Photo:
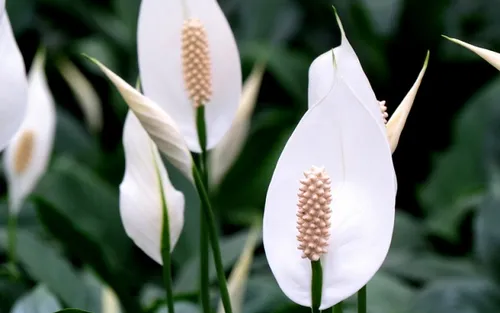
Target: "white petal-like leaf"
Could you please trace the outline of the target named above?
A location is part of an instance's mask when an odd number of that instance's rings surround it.
[[[20,209],[24,198],[32,192],[39,180],[46,170],[51,156],[55,132],[56,121],[55,104],[47,83],[44,71],[45,59],[44,52],[40,51],[36,56],[29,74],[28,101],[28,105],[26,114],[23,123],[6,150],[4,157],[4,165],[8,183],[9,193],[9,201],[10,209],[13,213],[17,213]]]
[[[336,71],[341,71],[340,67],[334,68],[332,57],[329,66],[325,67],[323,73],[317,72],[330,82],[332,86],[321,86],[326,90],[330,90],[322,99],[308,110],[289,139],[279,159],[268,190],[264,214],[263,239],[267,259],[280,287],[289,298],[300,305],[311,306],[311,265],[309,259],[301,259],[302,251],[298,250],[297,209],[299,182],[304,172],[313,166],[324,167],[332,181],[331,224],[329,229],[328,252],[321,257],[323,269],[323,295],[320,309],[328,308],[352,295],[365,285],[380,267],[387,254],[392,237],[395,209],[395,176],[391,154],[385,132],[381,132],[379,122],[375,120],[371,110]],[[376,102],[379,118],[381,112]]]
[[[251,74],[244,83],[242,95],[237,113],[230,129],[216,147],[211,151],[209,160],[211,181],[212,186],[218,185],[231,166],[239,155],[247,138],[250,126],[251,119],[257,99],[265,69],[264,64],[256,64],[253,69]]]
[[[246,241],[243,251],[234,267],[228,280],[228,289],[231,301],[232,309],[233,313],[243,313],[243,307],[247,281],[253,259],[254,250],[259,240],[259,234],[261,230],[261,225],[255,225],[251,230]],[[225,311],[222,302],[219,303],[218,313],[224,313]]]
[[[211,65],[212,96],[209,102],[205,104],[205,116],[207,131],[207,148],[212,150],[229,129],[236,114],[242,91],[241,68],[238,49],[230,27],[223,13],[216,0],[185,0],[181,1],[143,0],[141,4],[138,26],[138,53],[140,73],[145,95],[157,103],[170,114],[177,123],[191,151],[200,152],[195,120],[195,111],[194,106],[186,91],[183,74],[181,50],[181,34],[184,21],[191,18],[199,19],[205,27],[207,35]]]
[[[62,59],[58,65],[59,71],[73,92],[81,108],[87,125],[90,130],[95,133],[101,131],[103,122],[102,117],[102,105],[99,96],[91,84],[76,66],[68,59]]]
[[[158,263],[162,264],[161,245],[163,219],[162,194],[165,200],[168,213],[171,244],[172,251],[180,235],[184,221],[184,195],[175,189],[169,179],[168,174],[159,154],[157,147],[150,138],[133,112],[129,111],[125,122],[123,138],[126,162],[125,175],[120,187],[120,214],[125,229],[129,237],[149,256]]]
[[[193,163],[191,155],[175,121],[153,101],[143,95],[98,61],[94,59],[90,58],[104,73],[116,87],[126,103],[135,114],[144,128],[160,150],[163,152],[170,162],[180,170],[188,178],[193,181],[192,171]]]
[[[394,152],[396,149],[402,131],[406,122],[408,116],[412,107],[414,101],[427,67],[429,58],[429,52],[428,52],[422,69],[418,76],[416,81],[408,93],[397,108],[391,117],[387,124],[387,132],[389,143],[391,147],[391,151]]]
[[[15,40],[7,13],[4,6],[4,0],[0,5],[0,58],[3,62],[0,71],[0,151],[4,149],[19,128],[23,120],[27,105],[27,96],[28,84],[26,76],[26,72],[23,59]]]
[[[455,38],[448,37],[443,35],[443,37],[470,50],[478,55],[496,68],[496,69],[500,70],[500,53],[495,52],[484,48],[478,47],[457,39]]]

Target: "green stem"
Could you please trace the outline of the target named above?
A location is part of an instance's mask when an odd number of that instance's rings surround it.
[[[200,300],[204,313],[210,313],[210,302],[209,279],[209,243],[207,235],[207,227],[205,219],[201,217],[200,222]],[[203,184],[208,191],[208,170],[207,166],[206,137],[206,131],[204,105],[200,105],[196,112],[196,121],[198,137],[201,150],[200,158],[198,160],[197,165],[201,172],[203,179]],[[203,216],[205,210],[206,212],[205,204],[200,205],[201,216]]]
[[[343,313],[343,302],[340,302],[336,304],[332,309],[332,313]]]
[[[167,204],[164,193],[163,183],[160,174],[159,167],[155,159],[155,164],[157,171],[157,177],[159,182],[161,199],[162,204],[163,222],[162,229],[161,250],[163,265],[163,278],[165,287],[167,304],[168,312],[175,313],[173,294],[172,282],[171,261],[171,252],[170,229],[169,218]]]
[[[358,309],[358,313],[366,313],[367,311],[367,288],[365,284],[358,292],[357,295]]]
[[[319,308],[321,304],[322,293],[323,277],[321,262],[319,261],[311,261],[312,275],[311,291],[312,297],[312,313],[318,313],[320,312]]]
[[[208,195],[203,183],[203,181],[199,171],[195,165],[193,168],[193,173],[195,184],[201,199],[202,205],[205,208],[204,213],[208,229],[208,234],[212,249],[218,279],[221,298],[225,312],[226,313],[232,313],[232,308],[223,266],[222,262],[220,246],[219,245],[215,219]]]
[[[16,255],[16,241],[17,219],[17,214],[12,214],[14,213],[9,212],[8,217],[8,223],[7,227],[8,235],[8,254],[9,262],[12,266],[12,268],[15,268],[16,260],[17,262]]]

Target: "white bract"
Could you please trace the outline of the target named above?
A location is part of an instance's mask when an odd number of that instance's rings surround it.
[[[335,77],[331,76],[325,77],[324,72],[328,66],[330,66],[333,58],[337,70],[336,75],[342,79],[358,100],[366,105],[368,110],[377,123],[381,131],[385,133],[387,128],[388,139],[392,152],[395,151],[401,134],[414,101],[415,97],[427,68],[429,54],[428,52],[422,69],[416,81],[393,115],[389,120],[387,127],[383,126],[385,121],[384,112],[381,112],[381,105],[385,108],[384,103],[380,103],[377,99],[368,79],[365,74],[359,61],[354,51],[347,38],[340,19],[336,13],[337,20],[341,33],[341,45],[319,56],[313,63],[310,68],[309,77],[309,95],[308,104],[310,108],[320,102],[322,98],[331,87]]]
[[[184,195],[175,189],[171,183],[156,146],[150,138],[133,112],[129,111],[124,127],[123,142],[125,153],[126,165],[124,178],[120,186],[120,212],[122,221],[127,234],[145,253],[158,263],[162,264],[161,245],[163,218],[163,200],[168,213],[171,251],[173,249],[180,235],[184,221]]]
[[[266,255],[272,271],[284,293],[292,300],[301,305],[310,307],[312,303],[311,286],[311,260],[319,259],[323,268],[323,285],[320,309],[324,310],[351,296],[367,283],[380,267],[386,256],[391,242],[395,215],[396,179],[392,161],[391,150],[379,104],[354,52],[341,29],[343,38],[341,46],[318,57],[309,68],[309,110],[303,117],[289,139],[279,159],[268,190],[264,212],[263,239]],[[319,177],[316,181],[311,175]]]
[[[484,48],[478,47],[457,39],[448,37],[443,35],[443,37],[470,50],[478,55],[492,65],[497,69],[500,70],[500,53],[495,52]]]
[[[180,170],[188,178],[193,182],[193,176],[192,172],[193,166],[193,161],[191,155],[175,121],[163,110],[157,104],[146,97],[98,61],[94,59],[90,58],[103,72],[115,86],[129,107],[134,113],[157,147],[162,151],[170,162]]]
[[[45,58],[44,54],[41,50],[36,56],[29,74],[28,81],[28,105],[26,114],[20,128],[10,143],[5,152],[4,157],[4,166],[8,182],[9,198],[9,206],[12,213],[16,214],[20,209],[23,201],[33,190],[41,177],[46,171],[52,151],[56,124],[56,116],[54,100],[47,84],[44,70]]]
[[[28,86],[24,62],[14,37],[8,15],[5,9],[5,0],[0,1],[0,58],[2,62],[0,69],[0,84],[2,87],[0,90],[0,151],[4,149],[19,128],[23,120],[27,105],[27,92]]]
[[[214,147],[229,129],[238,107],[242,89],[241,67],[237,46],[229,25],[216,0],[178,0],[174,1],[156,0],[142,0],[138,25],[138,52],[140,75],[145,95],[161,106],[177,122],[190,150],[196,152],[200,152],[196,123],[196,107],[204,104],[207,139],[207,150]],[[199,98],[198,92],[207,92]],[[200,103],[195,103],[194,99],[199,99]]]

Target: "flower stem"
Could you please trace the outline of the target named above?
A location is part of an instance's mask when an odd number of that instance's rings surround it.
[[[193,173],[195,184],[201,199],[202,205],[205,209],[204,212],[209,238],[211,244],[218,280],[221,297],[225,313],[232,313],[232,308],[223,266],[216,228],[215,219],[208,195],[203,183],[203,181],[199,171],[195,165],[193,168]]]
[[[340,302],[336,304],[332,309],[332,313],[343,313],[343,302]]]
[[[168,211],[167,204],[164,194],[163,182],[160,175],[159,166],[155,160],[155,165],[158,178],[159,182],[162,207],[163,222],[162,229],[161,250],[163,265],[163,277],[165,288],[168,311],[174,313],[175,311],[174,307],[173,292],[172,283],[171,260],[171,249],[170,228]]]
[[[357,295],[358,309],[358,313],[366,313],[367,311],[367,288],[365,284],[358,292]]]
[[[321,262],[319,261],[311,261],[312,275],[311,293],[312,295],[312,313],[318,313],[320,312],[319,308],[321,304],[322,293],[323,277]]]
[[[16,260],[17,262],[16,255],[16,241],[17,219],[17,214],[16,214],[9,212],[8,215],[7,227],[8,235],[8,253],[9,263],[11,264],[12,268],[15,268]]]
[[[201,218],[200,219],[200,300],[204,313],[210,313],[210,302],[209,279],[209,243],[207,235],[207,227],[205,219],[203,217],[204,211],[206,211],[205,204],[202,203],[200,207]],[[198,138],[201,149],[201,153],[198,159],[197,165],[200,170],[205,189],[208,190],[208,173],[207,160],[206,141],[207,143],[206,135],[205,114],[204,106],[200,105],[196,112],[196,121]]]

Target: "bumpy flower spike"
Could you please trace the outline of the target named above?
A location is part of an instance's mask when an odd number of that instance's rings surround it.
[[[384,123],[385,124],[387,124],[389,115],[387,112],[386,100],[382,101],[379,101],[381,111]]]

